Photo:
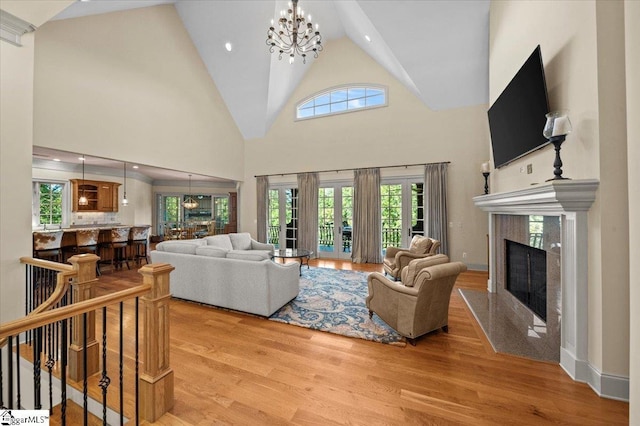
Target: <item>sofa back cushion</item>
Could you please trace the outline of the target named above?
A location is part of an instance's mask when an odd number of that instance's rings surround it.
[[[251,237],[249,233],[230,233],[229,238],[233,247],[233,250],[251,250],[252,246],[251,245]]]
[[[196,248],[195,253],[197,255],[220,258],[225,258],[227,254],[228,250],[217,247],[206,245],[208,246],[201,246]]]
[[[232,250],[233,248],[229,235],[225,234],[210,236],[204,238],[206,241],[206,245],[221,248],[227,250]]]
[[[226,255],[227,258],[232,259],[244,260],[255,261],[260,261],[270,259],[270,255],[269,252],[260,250],[230,250]]]
[[[190,240],[188,241],[165,241],[157,244],[156,250],[160,251],[177,253],[188,254],[196,254],[196,249],[202,246],[202,242],[194,242],[198,240]]]

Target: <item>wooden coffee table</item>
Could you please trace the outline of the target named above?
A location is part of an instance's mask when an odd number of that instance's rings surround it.
[[[309,261],[310,257],[313,253],[313,251],[302,249],[288,249],[276,249],[272,255],[272,259],[278,258],[282,258],[282,263],[285,263],[286,259],[298,259],[300,263],[300,276],[301,274],[301,269],[303,265],[306,265],[309,270]]]

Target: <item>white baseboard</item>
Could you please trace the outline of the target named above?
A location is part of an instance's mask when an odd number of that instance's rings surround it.
[[[578,360],[570,353],[561,347],[561,356],[560,365],[567,373],[572,378],[576,381],[587,383],[600,397],[629,402],[629,390],[630,386],[629,377],[611,375],[601,372],[587,362]]]

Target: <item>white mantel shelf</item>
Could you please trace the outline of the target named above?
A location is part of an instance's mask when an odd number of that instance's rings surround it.
[[[597,179],[585,179],[583,180],[561,180],[553,181],[523,189],[508,192],[496,193],[478,196],[473,198],[474,204],[484,211],[494,213],[526,214],[541,213],[552,213],[588,211],[594,201],[599,184]]]

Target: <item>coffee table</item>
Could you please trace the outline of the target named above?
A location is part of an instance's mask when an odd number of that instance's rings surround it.
[[[313,253],[313,251],[302,249],[288,249],[276,249],[272,255],[272,259],[278,258],[282,258],[282,263],[285,263],[285,259],[298,259],[300,263],[300,276],[301,274],[302,265],[306,265],[309,270],[309,261],[310,257]]]

